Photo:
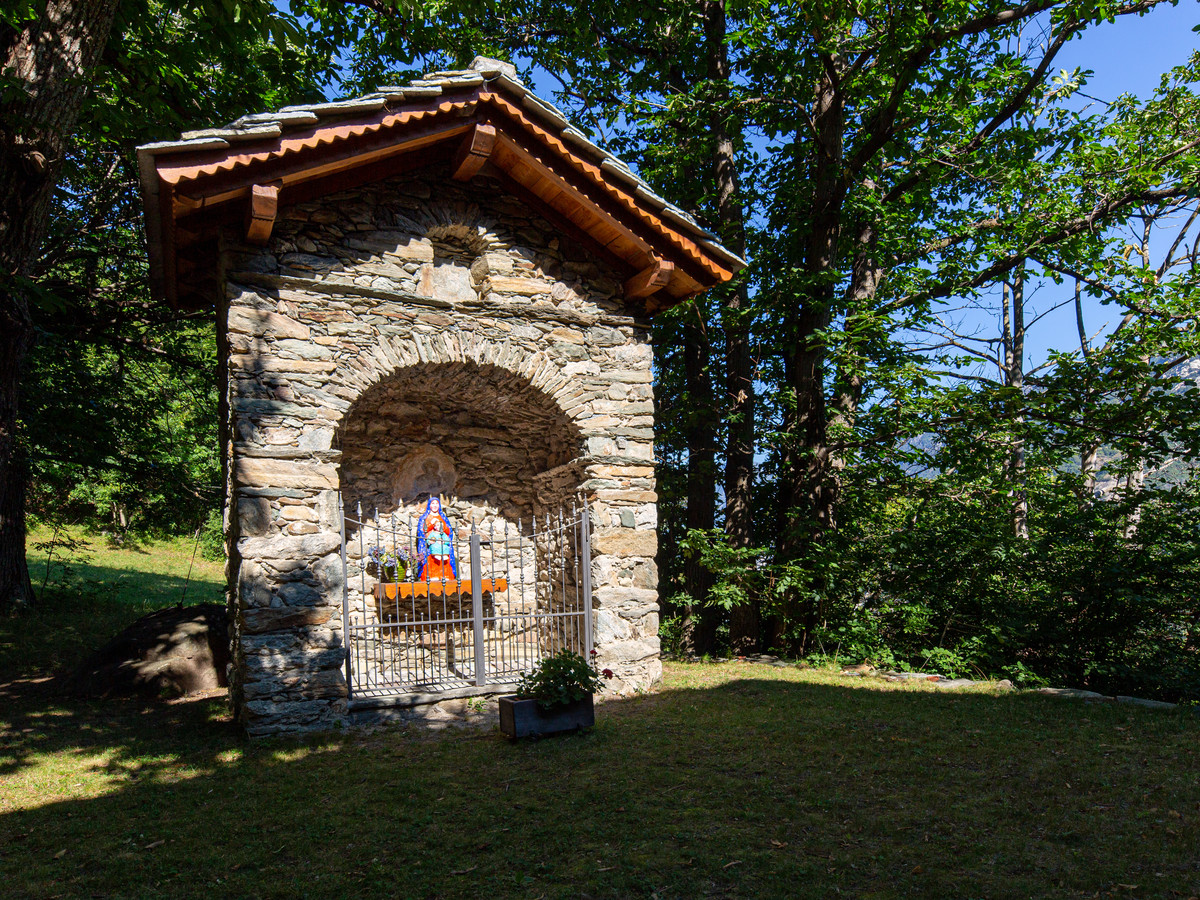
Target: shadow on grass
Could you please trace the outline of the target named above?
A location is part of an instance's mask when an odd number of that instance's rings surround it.
[[[14,775],[26,768],[35,767],[47,756],[92,757],[99,761],[90,768],[98,772],[97,766],[115,781],[133,780],[176,765],[185,757],[201,770],[205,768],[204,759],[239,746],[240,734],[229,714],[225,692],[206,699],[186,698],[175,701],[159,701],[136,698],[81,700],[62,696],[53,677],[20,679],[0,685],[0,780]]]
[[[720,671],[674,666],[661,694],[601,704],[592,733],[514,744],[489,731],[393,731],[244,745],[217,703],[63,703],[28,694],[2,698],[4,735],[0,829],[0,872],[13,895],[171,896],[606,897],[969,897],[1092,896],[1185,897],[1200,892],[1200,865],[1195,854],[1200,816],[1199,728],[1193,718],[1137,709],[1071,704],[1045,698],[844,687],[750,666]]]

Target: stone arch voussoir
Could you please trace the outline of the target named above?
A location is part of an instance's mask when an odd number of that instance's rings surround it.
[[[334,381],[339,393],[353,404],[370,389],[384,380],[412,367],[463,364],[501,369],[520,379],[528,388],[551,399],[562,414],[585,434],[588,430],[582,422],[583,416],[577,400],[577,383],[562,372],[560,364],[540,350],[530,354],[526,348],[508,341],[496,342],[474,335],[449,331],[430,334],[414,334],[407,336],[381,337],[373,351],[334,373]],[[345,417],[344,412],[336,424],[340,426]]]

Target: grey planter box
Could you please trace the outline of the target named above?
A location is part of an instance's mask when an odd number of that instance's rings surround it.
[[[514,695],[498,697],[501,732],[511,738],[518,738],[530,736],[541,736],[593,727],[595,721],[593,698],[590,694],[582,700],[564,705],[557,705],[549,709],[543,709],[534,699],[519,699]]]

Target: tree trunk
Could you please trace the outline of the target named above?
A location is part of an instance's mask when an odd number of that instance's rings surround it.
[[[686,389],[688,408],[684,425],[688,452],[687,475],[687,530],[712,530],[715,524],[715,435],[712,412],[712,389],[709,369],[710,348],[699,306],[693,306],[684,327],[684,346]],[[713,575],[695,556],[684,561],[684,585],[691,602],[687,617],[691,623],[690,635],[685,635],[685,643],[692,652],[701,655],[714,652],[720,611],[709,604]]]
[[[32,602],[34,597],[25,557],[25,505],[27,474],[26,460],[15,433],[20,370],[32,331],[23,297],[14,297],[0,313],[0,587],[0,610],[26,606]]]
[[[1124,497],[1125,501],[1131,504],[1123,531],[1124,538],[1131,541],[1135,538],[1140,524],[1141,512],[1141,505],[1138,499],[1144,486],[1146,472],[1144,462],[1139,461],[1138,465],[1126,475]]]
[[[847,326],[845,331],[852,334],[855,329],[849,323],[859,321],[866,314],[877,292],[883,273],[877,257],[877,231],[873,223],[869,222],[857,228],[855,255],[845,299]],[[866,362],[865,354],[848,342],[840,355],[829,417],[829,421],[836,434],[846,434],[855,424],[864,386]],[[830,475],[837,480],[846,463],[845,454],[839,449],[831,448],[829,456]],[[868,181],[863,187],[873,190],[874,184]],[[839,488],[835,480],[835,492]]]
[[[1080,450],[1080,467],[1082,479],[1082,498],[1085,503],[1090,504],[1095,500],[1096,478],[1098,463],[1098,443],[1093,440],[1085,444]],[[1091,349],[1084,322],[1082,299],[1081,282],[1076,278],[1074,289],[1074,300],[1077,329],[1083,360],[1090,361]]]
[[[755,425],[755,397],[749,323],[749,300],[744,281],[726,295],[721,310],[721,323],[725,338],[725,419],[727,428],[724,479],[725,503],[725,531],[732,547],[749,548],[754,541],[752,504]],[[710,122],[714,179],[717,188],[718,228],[725,245],[741,256],[745,255],[744,208],[740,191],[734,144],[729,128],[729,111],[719,103],[713,106]],[[726,14],[724,0],[708,0],[703,4],[708,76],[717,87],[719,100],[727,100],[730,71],[726,43]],[[730,610],[730,645],[734,654],[745,654],[759,650],[761,612],[757,600]]]
[[[25,558],[25,497],[28,468],[17,439],[18,401],[23,363],[33,339],[27,279],[46,230],[48,212],[65,152],[88,86],[86,77],[105,46],[117,4],[116,0],[49,0],[37,18],[16,30],[0,32],[0,66],[17,84],[6,90],[0,103],[0,378],[0,607],[32,603],[33,596]]]
[[[785,334],[784,372],[790,395],[783,423],[785,437],[780,484],[780,532],[777,546],[779,561],[787,563],[802,559],[833,525],[837,491],[830,475],[830,451],[827,438],[827,405],[824,380],[827,353],[820,334],[832,321],[833,289],[825,276],[836,268],[845,188],[842,172],[843,103],[831,74],[832,60],[815,89],[814,119],[816,138],[811,168],[812,200],[810,227],[802,234],[799,248],[805,280],[797,305],[789,309]],[[784,599],[783,619],[802,625],[799,635],[787,641],[786,650],[803,654],[808,638],[820,619],[819,601],[802,602],[796,592]],[[782,622],[774,622],[772,642],[778,646]],[[815,584],[812,593],[819,596],[823,586]]]
[[[1098,446],[1093,443],[1083,448],[1080,453],[1080,464],[1083,481],[1083,499],[1090,504],[1095,498],[1096,484],[1096,477],[1098,466]]]
[[[1014,269],[1011,285],[1011,317],[1005,302],[1005,316],[1009,326],[1006,338],[1006,382],[1013,391],[1012,404],[1012,426],[1014,434],[1010,452],[1009,468],[1012,487],[1011,517],[1013,534],[1020,539],[1028,539],[1028,497],[1026,481],[1025,442],[1024,436],[1025,420],[1023,413],[1023,378],[1025,329],[1024,306],[1024,264]],[[1006,295],[1010,292],[1007,284],[1002,288]]]

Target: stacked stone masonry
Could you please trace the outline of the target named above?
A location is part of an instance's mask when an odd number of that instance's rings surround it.
[[[231,444],[228,535],[236,592],[234,704],[251,735],[334,727],[348,720],[338,503],[372,523],[415,517],[428,494],[441,495],[456,527],[527,529],[530,520],[587,499],[591,515],[594,638],[599,664],[616,672],[612,687],[620,693],[648,688],[660,679],[651,353],[646,321],[629,317],[617,278],[486,177],[457,185],[446,169],[434,168],[281,210],[267,248],[249,246],[232,226],[222,239]],[[363,560],[353,533],[348,542],[351,595],[364,580]]]

